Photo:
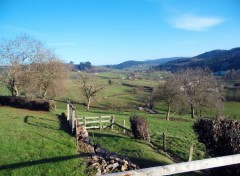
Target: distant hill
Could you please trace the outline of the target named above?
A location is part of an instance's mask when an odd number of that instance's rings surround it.
[[[202,67],[200,68],[206,67],[210,68],[213,72],[217,72],[226,70],[234,68],[235,69],[240,69],[240,47],[236,48],[235,48],[228,50],[215,50],[203,53],[194,57],[188,58],[177,59],[177,60],[167,62],[154,67],[157,70],[163,70],[174,71],[178,70],[182,68],[191,68]]]
[[[132,66],[136,66],[144,64],[144,61],[136,61],[130,60],[132,61],[126,61],[122,63],[114,65],[109,66],[115,69],[120,69],[120,70],[132,67]]]
[[[131,61],[126,61],[122,63],[114,65],[113,65],[108,66],[115,69],[126,70],[138,70],[136,69],[144,70],[148,69],[154,66],[156,66],[160,64],[164,64],[164,63],[178,59],[182,58],[184,57],[174,57],[172,58],[164,58],[152,60],[139,61],[129,60]]]

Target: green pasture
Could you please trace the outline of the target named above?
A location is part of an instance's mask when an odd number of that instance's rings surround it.
[[[7,87],[2,84],[0,84],[0,95],[5,96],[11,95],[10,94],[10,92],[7,88]]]
[[[100,95],[98,101],[92,104],[92,108],[90,108],[90,112],[86,111],[84,105],[76,104],[78,116],[88,116],[111,115],[115,115],[117,123],[122,124],[124,119],[126,121],[126,125],[130,128],[129,117],[133,115],[138,115],[142,117],[146,117],[148,121],[151,135],[151,139],[161,150],[163,146],[162,141],[162,133],[164,132],[167,137],[167,145],[168,153],[174,155],[183,161],[187,161],[189,152],[190,145],[194,143],[194,152],[193,159],[201,159],[206,157],[205,152],[204,145],[197,141],[197,137],[192,128],[193,124],[196,119],[191,119],[190,114],[182,115],[172,112],[170,121],[166,121],[165,118],[166,107],[163,103],[159,103],[155,108],[160,114],[151,114],[143,112],[137,110],[137,105],[142,104],[138,100],[139,94],[148,94],[148,93],[140,91],[136,94],[132,94],[132,87],[123,86],[121,83],[123,82],[134,85],[153,85],[158,83],[156,81],[143,79],[144,80],[124,80],[118,79],[117,73],[114,73],[115,81],[112,85],[107,87]],[[229,117],[238,118],[240,114],[240,103],[234,102],[225,102],[224,111],[224,115]],[[208,111],[202,113],[207,117],[215,117],[215,113]],[[106,79],[110,77],[111,73],[98,73],[104,75],[105,78],[101,77],[101,79]],[[63,107],[63,112],[67,105],[62,105],[59,102],[59,107]],[[101,137],[98,141],[101,143]],[[108,147],[111,149],[111,146],[105,146]],[[104,145],[111,145],[108,143]],[[77,101],[74,98],[73,101]]]
[[[161,73],[155,73],[153,74],[141,73],[143,78],[135,80],[124,80],[122,79],[127,73],[115,71],[95,74],[98,78],[97,81],[106,83],[106,88],[97,96],[96,101],[92,102],[89,113],[84,105],[85,101],[79,89],[75,85],[73,79],[68,79],[68,91],[64,94],[55,98],[57,109],[53,112],[40,112],[4,107],[0,107],[0,157],[0,175],[86,175],[85,167],[83,157],[77,153],[75,143],[74,137],[69,134],[57,115],[66,112],[66,102],[69,98],[76,107],[78,117],[85,116],[114,115],[116,123],[123,125],[125,119],[127,128],[130,128],[129,117],[136,115],[147,118],[152,143],[157,147],[153,149],[148,143],[137,140],[130,136],[123,134],[123,130],[115,126],[113,130],[93,130],[89,132],[92,142],[97,143],[110,151],[118,153],[128,157],[142,167],[148,167],[173,163],[168,157],[168,155],[179,161],[187,161],[189,152],[190,145],[194,144],[194,149],[193,160],[206,158],[204,145],[198,142],[197,137],[192,127],[196,119],[191,119],[190,114],[180,115],[171,111],[170,121],[165,120],[166,106],[162,103],[157,104],[154,108],[159,113],[151,114],[137,110],[137,106],[144,104],[139,100],[142,95],[147,95],[150,93],[139,90],[133,93],[133,87],[125,86],[121,83],[125,83],[137,86],[148,86],[153,87],[159,83],[157,80]],[[236,119],[240,119],[240,102],[225,102],[223,112],[225,116]],[[163,145],[162,138],[163,131],[166,135],[167,139],[167,152],[163,153]],[[1,95],[7,95],[8,91],[5,87],[0,85]],[[215,113],[205,111],[203,116],[214,117]],[[112,79],[112,85],[108,84],[108,79]],[[72,77],[77,73],[73,73]]]
[[[240,102],[227,102],[225,103],[224,104],[224,114],[226,117],[235,119],[240,120]]]
[[[116,79],[120,79],[125,78],[127,74],[126,73],[128,72],[120,71],[115,70],[117,71],[107,72],[101,72],[96,74],[96,76],[100,77],[100,78],[108,80],[109,79],[113,79],[113,81]]]
[[[77,153],[75,140],[72,136],[68,134],[66,127],[55,113],[42,112],[18,109],[7,107],[1,107],[0,110],[0,157],[0,175],[22,176],[43,175],[85,175],[85,166],[83,158]]]
[[[172,161],[168,158],[159,153],[154,150],[146,143],[142,142],[142,141],[131,138],[129,136],[123,135],[118,131],[104,130],[93,130],[88,133],[91,135],[91,139],[93,142],[98,144],[112,152],[115,152],[129,158],[129,159],[135,163],[136,163],[142,168],[157,166],[168,164],[172,163]]]
[[[195,120],[188,117],[172,116],[172,119],[169,121],[165,120],[165,114],[150,114],[139,111],[134,109],[130,110],[102,110],[93,108],[90,112],[85,111],[85,108],[79,105],[76,105],[77,109],[77,113],[79,117],[84,116],[89,116],[110,115],[114,115],[116,123],[123,125],[123,122],[125,119],[126,125],[130,130],[130,124],[129,119],[131,115],[136,115],[147,118],[149,125],[149,129],[151,136],[151,140],[157,146],[161,149],[163,149],[162,135],[163,131],[167,137],[167,148],[169,153],[173,155],[177,155],[178,158],[183,161],[187,161],[189,152],[190,144],[194,144],[195,146],[193,159],[201,159],[205,157],[205,153],[203,145],[197,141],[196,136],[192,128],[192,126]],[[103,145],[111,149],[111,142]],[[124,133],[122,129],[117,128],[117,130],[120,134]],[[96,141],[101,141],[101,138]]]

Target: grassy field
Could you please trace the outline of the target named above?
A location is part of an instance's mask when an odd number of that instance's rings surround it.
[[[112,152],[115,152],[129,158],[130,159],[135,163],[137,163],[140,167],[141,168],[157,166],[168,164],[172,163],[172,161],[168,158],[158,153],[154,150],[146,143],[142,142],[142,141],[131,138],[128,136],[120,134],[119,131],[103,130],[93,130],[89,132],[92,136],[91,135],[91,140]]]
[[[236,119],[239,120],[240,118],[240,103],[238,102],[226,102],[224,105],[224,115],[230,118]]]
[[[15,176],[40,175],[85,175],[85,165],[82,157],[79,157],[76,148],[76,144],[74,138],[66,132],[66,126],[60,123],[60,120],[55,113],[40,112],[12,108],[8,107],[1,107],[0,112],[0,175],[11,175]]]
[[[137,95],[131,94],[131,88],[124,86],[121,84],[117,84],[117,82],[122,83],[123,81],[130,84],[135,85],[150,85],[154,86],[157,82],[153,80],[145,80],[147,79],[139,80],[123,80],[119,79],[122,75],[117,76],[117,73],[114,73],[112,77],[110,73],[102,73],[98,76],[105,79],[114,78],[115,84],[112,86],[110,86],[101,94],[106,98],[102,98],[96,105],[97,108],[100,105],[107,106],[108,104],[109,108],[108,109],[94,108],[89,112],[85,111],[84,107],[77,105],[79,110],[79,116],[88,115],[93,115],[97,116],[103,114],[114,114],[116,117],[118,123],[123,124],[123,120],[126,120],[128,127],[129,125],[129,117],[132,115],[137,115],[142,116],[147,118],[149,123],[150,131],[152,135],[152,141],[162,147],[162,134],[164,131],[167,136],[167,140],[168,152],[176,155],[184,161],[188,160],[188,154],[190,145],[194,143],[194,159],[201,159],[206,157],[203,144],[202,144],[197,141],[195,133],[193,131],[192,126],[195,120],[190,118],[189,114],[182,116],[176,114],[172,115],[172,121],[165,121],[165,115],[166,109],[164,105],[160,104],[155,108],[161,113],[153,115],[136,110],[136,105],[141,104],[137,99],[138,93]],[[233,118],[239,119],[240,111],[240,103],[236,102],[225,102],[224,115]],[[215,116],[214,113],[205,112],[204,115],[207,116]],[[121,107],[117,109],[110,109],[115,106]],[[124,108],[123,105],[127,106],[130,108]],[[144,92],[139,92],[140,94]]]
[[[89,112],[86,111],[84,106],[76,104],[78,113],[78,116],[88,116],[111,115],[116,115],[116,122],[123,125],[123,120],[125,120],[128,127],[130,127],[129,121],[129,117],[133,115],[138,115],[147,118],[149,125],[152,141],[160,147],[163,147],[162,140],[162,133],[164,132],[167,137],[167,143],[168,153],[175,155],[183,161],[187,161],[190,145],[194,143],[194,154],[193,159],[201,159],[206,157],[205,154],[204,145],[198,142],[195,134],[192,128],[193,124],[196,119],[191,119],[190,114],[184,115],[171,114],[171,121],[166,121],[165,118],[166,107],[161,103],[155,107],[161,114],[150,114],[143,112],[137,110],[137,105],[142,104],[138,100],[138,96],[144,92],[139,92],[136,94],[131,94],[131,87],[123,86],[122,84],[123,82],[128,83],[134,85],[153,85],[157,83],[155,80],[145,80],[147,79],[139,80],[122,80],[123,73],[119,74],[115,71],[113,74],[109,73],[100,73],[96,75],[102,79],[113,79],[113,85],[108,87],[101,93],[100,97],[99,102],[95,102]],[[234,102],[225,102],[224,115],[233,117],[238,119],[240,114],[240,108],[239,110],[240,103]],[[62,108],[63,112],[66,107],[66,105],[58,102],[58,107]],[[204,115],[207,116],[215,116],[214,113],[205,112]],[[105,147],[111,149],[111,144],[107,143]],[[97,141],[101,143],[101,138]]]
[[[179,158],[183,161],[187,161],[188,158],[189,148],[191,144],[195,144],[194,154],[193,159],[201,159],[205,157],[204,150],[204,146],[197,141],[195,133],[193,131],[192,126],[195,120],[193,120],[188,117],[184,117],[174,116],[171,121],[165,121],[165,114],[150,114],[146,113],[136,110],[124,110],[126,111],[111,110],[107,111],[107,110],[92,109],[90,112],[86,112],[84,108],[80,105],[76,105],[78,114],[78,116],[88,116],[111,115],[115,115],[115,121],[119,124],[123,124],[123,120],[127,121],[126,122],[126,126],[130,129],[129,117],[133,115],[137,115],[142,117],[146,117],[148,121],[151,136],[151,140],[161,148],[163,147],[162,138],[162,133],[165,132],[167,139],[167,146],[169,154],[176,154],[178,158]],[[105,147],[112,149],[111,142],[104,145]],[[102,137],[97,141],[102,140]],[[119,132],[122,133],[122,130]]]
[[[137,105],[143,105],[143,102],[139,101],[139,95],[148,93],[141,90],[134,94],[132,91],[133,87],[125,86],[122,83],[141,86],[154,86],[158,84],[156,79],[160,73],[156,73],[149,78],[149,74],[145,74],[143,79],[133,80],[123,80],[122,77],[126,76],[126,72],[117,72],[109,73],[103,73],[95,74],[101,82],[105,80],[106,84],[110,78],[112,81],[112,85],[108,85],[104,91],[99,95],[97,100],[92,104],[89,112],[86,111],[86,107],[82,104],[85,102],[79,91],[71,79],[68,82],[70,89],[66,94],[56,98],[57,108],[55,112],[47,113],[16,109],[5,107],[1,107],[0,112],[0,141],[1,145],[0,152],[0,170],[0,175],[32,175],[28,173],[37,173],[34,175],[85,175],[86,173],[83,158],[78,156],[75,146],[74,138],[68,134],[56,115],[66,111],[66,101],[69,97],[76,107],[78,116],[86,116],[115,115],[117,123],[122,124],[125,119],[126,125],[130,129],[129,116],[136,115],[147,118],[152,142],[161,150],[158,151],[150,147],[147,143],[134,139],[131,137],[123,134],[122,130],[115,128],[115,130],[96,130],[90,131],[91,140],[112,152],[116,152],[128,157],[135,162],[141,167],[148,167],[167,164],[172,162],[163,152],[162,133],[164,132],[167,137],[167,154],[182,161],[187,161],[190,145],[194,143],[194,149],[193,160],[206,158],[205,153],[204,145],[198,142],[196,135],[193,131],[192,127],[196,119],[191,119],[190,114],[180,115],[172,112],[170,121],[165,120],[166,107],[161,102],[154,108],[160,113],[156,114],[151,114],[137,110]],[[240,103],[236,102],[225,102],[224,111],[224,115],[231,118],[240,119]],[[204,116],[214,116],[214,114],[205,111]],[[6,89],[2,89],[2,94],[6,93]]]
[[[5,96],[11,95],[10,94],[10,92],[7,88],[7,87],[2,84],[0,84],[0,95]]]

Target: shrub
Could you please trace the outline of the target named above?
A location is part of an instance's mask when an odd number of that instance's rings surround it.
[[[4,106],[9,106],[19,108],[34,110],[50,111],[55,109],[55,102],[51,100],[34,99],[30,99],[23,97],[16,97],[4,96],[0,96],[0,104]]]
[[[198,136],[199,141],[205,144],[207,153],[211,156],[214,157],[229,155],[236,154],[240,153],[240,122],[228,119],[219,118],[215,119],[209,119],[205,118],[207,119],[200,119],[196,121],[193,127],[195,132],[199,135]],[[231,166],[223,167],[220,168],[212,169],[212,174],[219,175],[240,175],[240,165],[235,165]]]
[[[130,116],[130,121],[132,132],[134,136],[134,138],[141,139],[145,140],[150,141],[150,136],[148,132],[148,124],[146,118],[136,116],[132,116],[131,118]]]

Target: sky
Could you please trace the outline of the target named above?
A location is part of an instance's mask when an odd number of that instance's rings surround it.
[[[209,51],[216,49],[229,49],[240,46],[240,0],[0,0],[0,38],[11,39],[22,34],[27,34],[45,43],[47,47],[54,49],[56,53],[63,61],[68,62],[72,61],[76,64],[82,62],[89,61],[94,65],[104,65],[117,64],[129,60],[136,60],[140,61],[144,60],[173,57],[191,57]]]

